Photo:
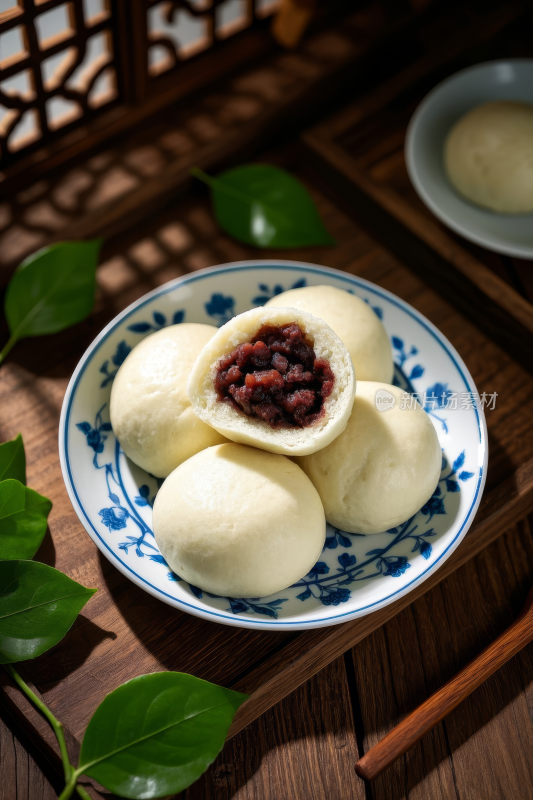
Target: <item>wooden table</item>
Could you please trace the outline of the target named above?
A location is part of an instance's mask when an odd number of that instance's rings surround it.
[[[359,756],[381,737],[405,714],[419,703],[502,631],[519,609],[533,573],[533,518],[514,527],[486,550],[353,649],[342,656],[232,739],[206,774],[184,795],[189,800],[284,800],[289,797],[313,800],[438,800],[528,800],[533,797],[533,646],[520,653],[372,786],[366,786],[355,774],[354,765]],[[33,758],[40,758],[31,746],[29,753],[4,722],[0,721],[0,800],[53,800],[62,786],[56,779],[51,784]]]
[[[407,712],[429,695],[502,631],[518,612],[533,577],[533,538],[531,525],[524,520],[455,573],[335,661],[232,739],[206,775],[186,793],[187,798],[347,798],[460,798],[522,800],[533,796],[533,647],[520,654],[369,788],[354,773],[354,762]],[[58,367],[56,353],[67,354],[72,369],[85,345],[112,314],[148,289],[183,272],[231,258],[248,258],[253,251],[230,240],[213,222],[206,197],[176,205],[128,235],[109,241],[99,273],[101,292],[94,318],[66,333],[20,344],[0,373],[0,390],[5,404],[15,396],[23,409],[1,420],[3,438],[14,435],[21,426],[29,453],[28,478],[32,486],[38,473],[42,488],[44,459],[51,472],[48,493],[57,503],[65,492],[57,467],[56,445],[50,436],[35,439],[23,421],[37,413],[47,418],[49,427],[57,426],[61,398],[69,376],[64,366]],[[356,223],[314,189],[324,219],[339,243],[334,247],[269,254],[316,261],[337,266],[349,265],[350,272],[387,282],[387,274],[401,268],[403,291],[414,302],[431,291]],[[0,800],[37,799],[54,797],[54,790],[25,749],[3,725],[0,737]],[[181,254],[162,247],[153,230],[179,230],[190,238]],[[46,541],[41,557],[49,559],[53,541]],[[66,554],[59,547],[54,555],[59,569]],[[56,776],[48,771],[56,791],[61,788]],[[52,515],[52,539],[57,535]]]
[[[168,117],[106,152],[97,154],[71,172],[22,191],[11,202],[12,222],[0,248],[0,285],[5,285],[8,272],[23,254],[48,240],[104,234],[106,241],[98,274],[100,290],[93,316],[73,329],[52,337],[19,343],[0,370],[0,441],[23,432],[27,450],[29,484],[51,497],[55,504],[50,520],[51,533],[37,557],[67,571],[81,582],[90,559],[95,560],[94,546],[83,537],[87,561],[72,565],[68,546],[85,535],[70,506],[59,470],[56,435],[62,398],[70,375],[84,350],[109,319],[143,293],[179,275],[225,261],[262,257],[299,259],[348,270],[394,291],[423,312],[455,343],[482,391],[499,391],[495,416],[489,422],[491,461],[487,490],[495,489],[533,457],[531,433],[532,375],[478,330],[469,314],[459,316],[425,279],[425,264],[442,273],[442,262],[396,234],[383,217],[369,218],[367,196],[356,202],[342,183],[334,184],[323,169],[309,168],[308,155],[317,161],[324,139],[296,139],[294,120],[303,108],[297,96],[324,103],[330,81],[367,52],[382,23],[374,4],[333,35],[327,31],[320,50],[312,39],[305,53],[277,59],[274,72],[263,71],[233,91],[247,93],[247,105],[236,105],[234,95],[208,97],[201,112],[188,109],[189,119]],[[322,670],[235,735],[206,775],[185,793],[187,800],[234,798],[273,800],[289,798],[350,798],[394,800],[408,797],[485,800],[533,799],[533,648],[523,651],[370,787],[355,776],[354,762],[402,717],[441,685],[508,625],[520,608],[533,578],[533,534],[527,519],[503,532],[502,525],[491,536],[492,544]],[[259,158],[285,165],[307,183],[336,242],[336,247],[262,252],[239,245],[216,227],[205,192],[191,189],[187,176],[192,163],[214,171],[226,161]],[[0,800],[49,800],[61,789],[61,781],[44,757],[4,713],[0,731]],[[78,640],[85,637],[88,647],[74,656],[60,649],[59,664],[45,658],[30,672],[43,691],[59,703],[76,687],[76,675],[94,654],[107,653],[130,625],[127,603],[110,610],[107,628],[89,607]],[[276,115],[293,120],[284,146],[279,128],[275,152],[264,151]],[[102,558],[99,562],[102,592],[121,584],[119,573]],[[499,22],[499,12],[480,31],[487,37]],[[168,142],[176,149],[175,161],[169,166]],[[82,731],[87,712],[85,708],[76,724]],[[530,302],[532,285],[521,271]],[[516,297],[506,296],[510,309],[519,305]],[[264,100],[250,105],[252,92]],[[60,681],[67,680],[62,699]],[[53,682],[58,667],[62,678]]]

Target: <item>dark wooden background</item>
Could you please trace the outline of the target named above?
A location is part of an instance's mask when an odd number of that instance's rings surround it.
[[[177,114],[170,111],[130,137],[95,155],[69,172],[58,172],[11,196],[0,208],[0,285],[5,285],[12,268],[26,253],[51,240],[104,234],[106,241],[98,274],[99,293],[94,315],[86,322],[54,337],[20,343],[0,370],[0,436],[13,436],[23,424],[29,457],[28,474],[36,489],[49,490],[58,511],[64,488],[58,471],[55,435],[62,396],[69,376],[86,346],[109,319],[143,293],[181,274],[226,261],[255,257],[293,258],[343,268],[381,284],[420,308],[455,341],[482,390],[500,392],[491,432],[493,479],[516,468],[533,449],[530,420],[533,401],[531,376],[481,337],[470,316],[447,318],[452,311],[425,282],[422,267],[380,222],[368,227],[365,215],[348,215],[322,193],[328,187],[308,170],[307,152],[297,138],[298,128],[320,119],[330,95],[348,87],[353,96],[374,77],[416,56],[401,18],[388,27],[388,12],[397,3],[373,3],[333,30],[319,32],[298,54],[276,55],[271,65],[260,67]],[[370,787],[355,776],[354,763],[400,719],[446,681],[504,629],[518,613],[533,579],[532,517],[509,529],[484,551],[236,735],[202,779],[183,795],[188,800],[282,800],[286,798],[380,800],[533,800],[533,646],[523,651]],[[193,163],[214,171],[224,159],[249,160],[267,157],[294,170],[312,189],[326,224],[338,241],[337,247],[261,252],[241,246],[216,228],[204,190],[189,191],[188,170]],[[63,784],[5,711],[0,711],[0,800],[51,800]],[[473,29],[490,33],[525,3],[469,3],[445,3],[451,37],[467,24],[455,16],[459,7]],[[441,42],[442,20],[428,17],[417,45],[430,55]],[[518,264],[521,291],[531,301],[533,294],[530,266]],[[391,156],[403,171],[400,135]],[[391,34],[401,51],[384,60]],[[374,41],[382,43],[373,63],[364,60]],[[62,530],[52,516],[52,535],[57,545]],[[497,257],[493,258],[506,283],[513,284]],[[512,42],[520,42],[520,23],[511,28]],[[292,138],[288,157],[279,142]],[[274,153],[270,139],[277,117]],[[489,19],[478,27],[477,13]],[[6,339],[6,328],[0,327],[0,342]],[[59,568],[65,552],[58,552]]]

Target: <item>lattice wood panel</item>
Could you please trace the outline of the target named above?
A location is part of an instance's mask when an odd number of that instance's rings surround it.
[[[101,235],[110,220],[110,211],[117,212],[124,203],[128,206],[127,219],[131,217],[133,206],[153,210],[154,200],[167,183],[176,192],[187,178],[191,166],[199,165],[209,169],[209,159],[218,152],[243,151],[242,131],[249,130],[250,138],[268,120],[282,117],[286,120],[289,107],[305,92],[314,95],[317,84],[352,58],[363,43],[378,37],[385,23],[380,14],[366,13],[352,31],[360,30],[355,41],[338,31],[323,32],[310,38],[298,53],[276,54],[267,63],[218,85],[216,93],[208,93],[181,107],[177,104],[110,147],[77,163],[75,167],[66,171],[56,170],[27,188],[10,193],[0,204],[0,288],[7,280],[8,274],[27,254],[53,240]],[[197,254],[194,268],[207,265]],[[222,261],[237,258],[228,251]]]
[[[4,0],[0,6],[0,163],[3,167],[32,146],[45,144],[53,136],[74,124],[80,124],[100,109],[119,99],[112,8],[110,0],[21,0],[15,5],[12,0]]]
[[[274,12],[279,5],[279,0],[146,0],[148,64],[148,76],[155,77],[177,66],[181,62],[211,47],[215,44],[249,27],[258,19],[265,18]]]
[[[199,57],[241,31],[253,27],[276,10],[280,0],[0,0],[0,168],[5,168],[23,156],[72,129],[83,125],[96,115],[120,101],[137,107],[165,89],[160,76],[168,73],[170,80],[180,82],[180,65],[194,57]]]

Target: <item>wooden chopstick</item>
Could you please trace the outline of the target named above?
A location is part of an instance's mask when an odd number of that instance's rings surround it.
[[[373,780],[391,765],[445,717],[488,678],[524,647],[533,640],[533,588],[529,593],[519,617],[490,645],[448,682],[411,713],[358,761],[355,768],[357,775],[366,780]]]

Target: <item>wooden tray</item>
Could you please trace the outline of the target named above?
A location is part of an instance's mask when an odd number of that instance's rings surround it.
[[[301,259],[347,270],[398,294],[436,324],[458,349],[481,392],[499,393],[495,410],[487,413],[490,456],[485,496],[471,531],[451,558],[420,587],[387,608],[356,621],[315,631],[276,634],[220,626],[171,609],[133,585],[101,556],[79,522],[69,502],[59,468],[57,432],[61,404],[68,380],[85,348],[109,320],[135,298],[172,277],[223,261],[258,257],[257,251],[230,240],[214,224],[206,196],[189,194],[185,201],[168,205],[164,212],[135,214],[135,228],[121,223],[106,243],[105,262],[99,269],[100,296],[93,316],[74,329],[45,339],[19,343],[0,372],[0,435],[3,441],[21,431],[27,448],[29,485],[54,500],[48,537],[37,557],[98,590],[64,641],[49,654],[20,666],[22,675],[34,685],[67,728],[73,759],[89,718],[106,693],[135,675],[168,669],[185,671],[251,694],[250,700],[241,708],[230,731],[232,735],[471,558],[533,509],[533,421],[529,410],[533,389],[524,342],[533,334],[533,308],[505,280],[460,245],[462,255],[448,258],[429,241],[422,243],[407,214],[403,220],[365,186],[391,191],[361,170],[339,138],[352,123],[328,136],[326,128],[304,135],[304,147],[278,148],[272,158],[308,183],[328,228],[338,241],[335,247],[263,252],[264,257]],[[57,770],[60,763],[49,727],[2,674],[1,701]],[[482,30],[485,37],[509,23],[508,6]],[[452,277],[447,300],[442,297],[442,264]],[[497,322],[489,326],[482,316],[489,304]],[[368,183],[358,184],[352,179],[352,167]],[[505,351],[501,345],[501,327],[506,330]],[[317,168],[309,166],[310,155]]]
[[[301,136],[307,155],[321,178],[320,185],[345,206],[349,205],[374,231],[383,236],[385,225],[387,245],[401,257],[408,258],[411,266],[422,274],[455,306],[471,317],[501,345],[505,347],[529,369],[533,368],[533,310],[530,303],[533,299],[533,262],[502,256],[470,243],[444,226],[422,203],[409,181],[404,158],[404,142],[407,125],[418,104],[436,84],[465,67],[488,60],[518,57],[533,57],[533,46],[528,32],[533,25],[533,7],[508,2],[499,12],[461,27],[458,10],[450,11],[448,28],[440,15],[434,32],[439,34],[423,50],[422,56],[366,95]],[[427,29],[422,30],[425,40],[430,35]]]
[[[533,390],[533,378],[496,344],[320,194],[310,184],[327,224],[338,241],[337,247],[271,254],[318,261],[370,279],[412,303],[442,329],[464,358],[480,390],[499,392],[496,410],[488,413],[491,456],[486,493],[470,534],[442,568],[417,589],[386,609],[350,623],[316,631],[274,634],[219,626],[173,610],[137,588],[103,558],[85,533],[70,504],[61,478],[56,441],[59,411],[67,381],[81,353],[119,302],[132,299],[128,292],[106,289],[96,315],[75,329],[38,342],[21,343],[1,372],[0,391],[3,439],[22,431],[27,448],[29,484],[55,501],[50,520],[50,535],[37,557],[56,566],[83,583],[99,589],[63,643],[46,656],[20,666],[22,674],[34,684],[69,731],[71,747],[76,750],[90,715],[106,693],[127,679],[143,673],[166,669],[183,670],[252,694],[235,719],[230,736],[460,566],[533,508],[533,425],[526,400]],[[166,217],[149,220],[116,245],[125,252],[138,255],[140,243],[157,245],[161,229],[167,230],[172,218],[187,226],[191,244],[157,268],[166,279],[171,264],[177,274],[203,251],[215,262],[232,246],[235,259],[249,257],[253,250],[233,244],[211,224],[206,200],[197,200],[169,209]],[[46,724],[3,675],[3,701],[52,763],[57,757],[53,739]],[[195,243],[193,221],[204,221],[200,247]],[[102,284],[109,288],[109,262],[101,267]],[[123,270],[138,266],[134,255],[127,256]],[[139,277],[135,285],[141,293],[146,289]],[[286,163],[297,173],[296,164]]]

